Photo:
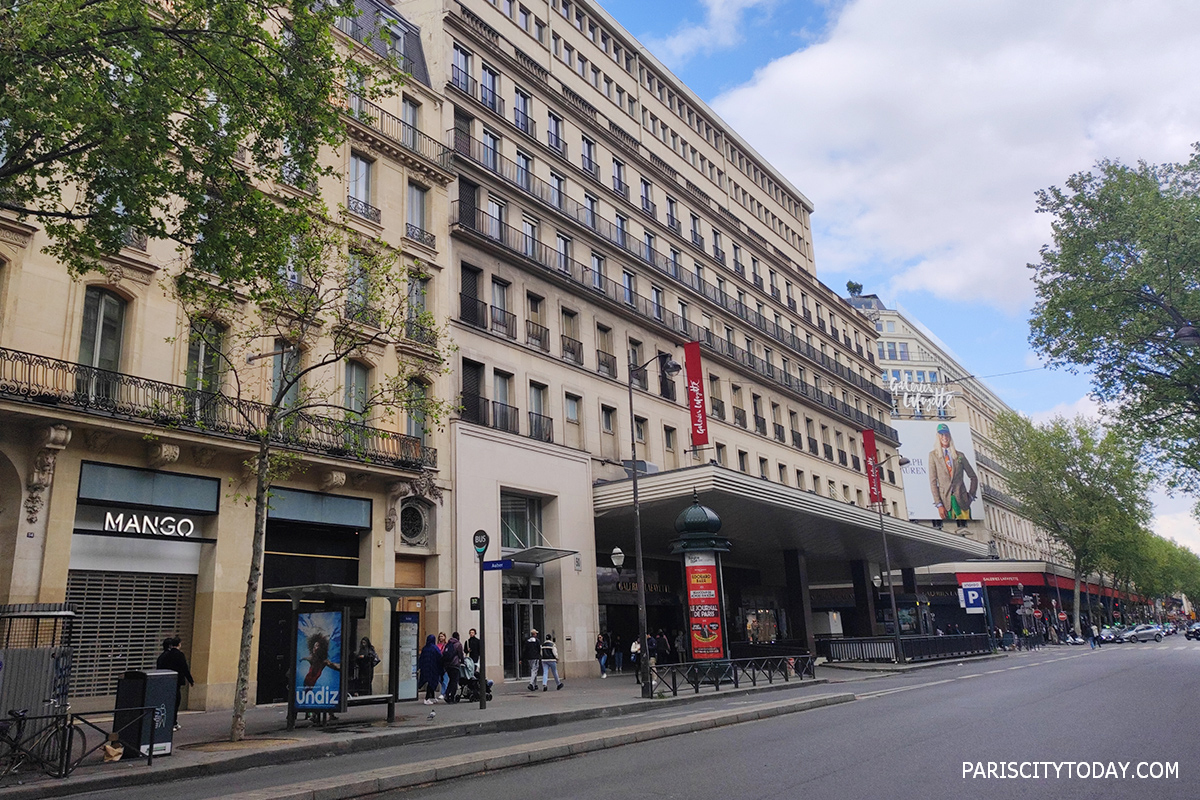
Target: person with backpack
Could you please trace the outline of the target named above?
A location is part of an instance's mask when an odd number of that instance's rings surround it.
[[[542,668],[542,691],[548,691],[548,677],[552,673],[556,682],[556,690],[561,690],[564,684],[559,678],[557,670],[557,661],[558,655],[557,648],[552,635],[548,634],[541,646],[540,657]]]
[[[603,634],[598,634],[595,646],[595,655],[600,667],[601,678],[607,678],[607,673],[606,667],[608,655],[609,646],[605,639]]]
[[[458,694],[460,670],[465,654],[464,650],[459,638],[459,633],[455,630],[447,642],[442,653],[442,665],[448,677],[447,687],[444,694],[446,702],[451,703],[458,701]]]

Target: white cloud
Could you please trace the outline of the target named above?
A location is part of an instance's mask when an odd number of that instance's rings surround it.
[[[1194,502],[1194,498],[1183,496],[1170,497],[1160,490],[1152,493],[1155,515],[1151,523],[1151,529],[1160,536],[1174,540],[1179,544],[1200,555],[1200,523],[1191,513],[1191,507]]]
[[[1049,240],[1049,219],[1034,213],[1034,191],[1063,181],[1103,157],[1160,161],[1186,160],[1200,127],[1200,4],[1170,0],[1134,4],[1115,0],[1020,1],[858,0],[847,2],[820,41],[766,65],[749,83],[715,99],[714,108],[816,204],[816,266],[830,286],[838,273],[889,283],[872,289],[893,294],[926,291],[943,298],[986,303],[1012,313],[1028,305],[1032,295],[1026,263],[1038,260],[1038,248]],[[747,1],[710,4],[742,9]]]
[[[676,67],[698,53],[708,53],[733,47],[742,41],[742,19],[745,12],[755,8],[770,10],[777,0],[700,0],[705,10],[705,21],[700,24],[685,22],[672,34],[662,39],[647,38],[646,46],[668,66]]]
[[[1055,417],[1063,417],[1067,419],[1073,419],[1079,415],[1101,421],[1101,407],[1094,398],[1089,395],[1070,403],[1060,403],[1049,409],[1034,412],[1029,415],[1036,424],[1042,424],[1048,422]]]

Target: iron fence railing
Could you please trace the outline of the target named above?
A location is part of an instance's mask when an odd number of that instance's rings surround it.
[[[469,393],[463,393],[460,398],[461,408],[459,415],[462,420],[486,426],[490,425],[489,406],[489,401],[481,396]]]
[[[711,416],[722,420],[726,420],[726,410],[724,401],[718,398],[710,398],[710,410]]]
[[[460,320],[472,326],[486,329],[489,324],[487,303],[471,295],[460,293]]]
[[[536,323],[531,320],[526,320],[526,344],[547,352],[549,351],[549,329],[545,326]]]
[[[651,668],[652,679],[661,690],[668,691],[675,697],[681,688],[691,688],[697,695],[703,686],[711,686],[718,692],[723,685],[730,685],[736,689],[746,684],[756,686],[760,683],[789,682],[794,679],[802,681],[805,675],[815,679],[815,658],[811,654],[802,652],[788,655],[772,655],[735,659],[687,662],[676,664],[659,664]]]
[[[437,467],[436,450],[423,445],[420,439],[331,416],[294,412],[280,416],[270,405],[82,365],[0,347],[0,397],[46,407],[66,408],[100,416],[137,421],[152,425],[202,433],[225,438],[257,440],[265,434],[273,444],[290,450],[357,461],[419,469]]]
[[[901,636],[901,644],[906,661],[924,661],[992,653],[993,648],[991,638],[985,634],[961,634],[940,636]],[[831,662],[846,661],[897,662],[895,636],[876,636],[817,639],[817,654]]]
[[[510,339],[517,339],[516,326],[516,319],[514,314],[496,306],[491,306],[491,331],[501,333]]]
[[[614,379],[617,377],[617,363],[615,355],[601,350],[597,350],[597,371],[601,374]]]
[[[412,223],[406,223],[405,236],[409,239],[424,245],[432,249],[436,249],[436,235]]]
[[[347,195],[347,208],[351,213],[368,220],[377,224],[381,223],[381,210],[375,207],[364,200],[357,198],[352,195]]]

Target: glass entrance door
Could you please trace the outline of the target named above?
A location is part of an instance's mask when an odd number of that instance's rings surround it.
[[[541,578],[505,574],[504,579],[503,624],[503,655],[504,675],[506,679],[526,678],[529,674],[528,664],[522,659],[522,649],[531,629],[539,630],[539,640],[543,640],[546,634],[545,625],[544,592]]]

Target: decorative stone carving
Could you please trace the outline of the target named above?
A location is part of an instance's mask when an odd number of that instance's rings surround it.
[[[26,518],[30,524],[36,523],[45,502],[44,492],[52,483],[57,453],[66,447],[71,438],[71,430],[65,425],[51,425],[42,432],[39,448],[26,483],[27,497],[25,502]]]
[[[192,453],[193,459],[197,466],[204,467],[210,467],[218,452],[215,448],[200,446],[192,446]]]
[[[332,470],[325,473],[322,478],[321,487],[321,491],[329,491],[344,486],[348,477],[345,472]]]
[[[404,545],[423,547],[429,546],[430,540],[430,531],[429,516],[425,505],[419,501],[411,501],[402,506],[399,513],[399,530],[401,541]]]
[[[350,484],[355,490],[362,491],[367,489],[371,479],[371,475],[368,473],[358,472],[360,473],[353,473],[350,477]]]
[[[4,227],[0,227],[0,241],[16,245],[23,248],[28,247],[31,241],[32,237],[28,234],[13,230]]]
[[[176,444],[172,444],[160,442],[153,442],[148,447],[148,453],[147,457],[148,463],[151,468],[159,468],[178,461],[180,453],[180,446]]]
[[[104,452],[108,451],[112,442],[115,437],[115,432],[108,430],[89,429],[84,432],[84,437],[85,445],[90,452]]]

